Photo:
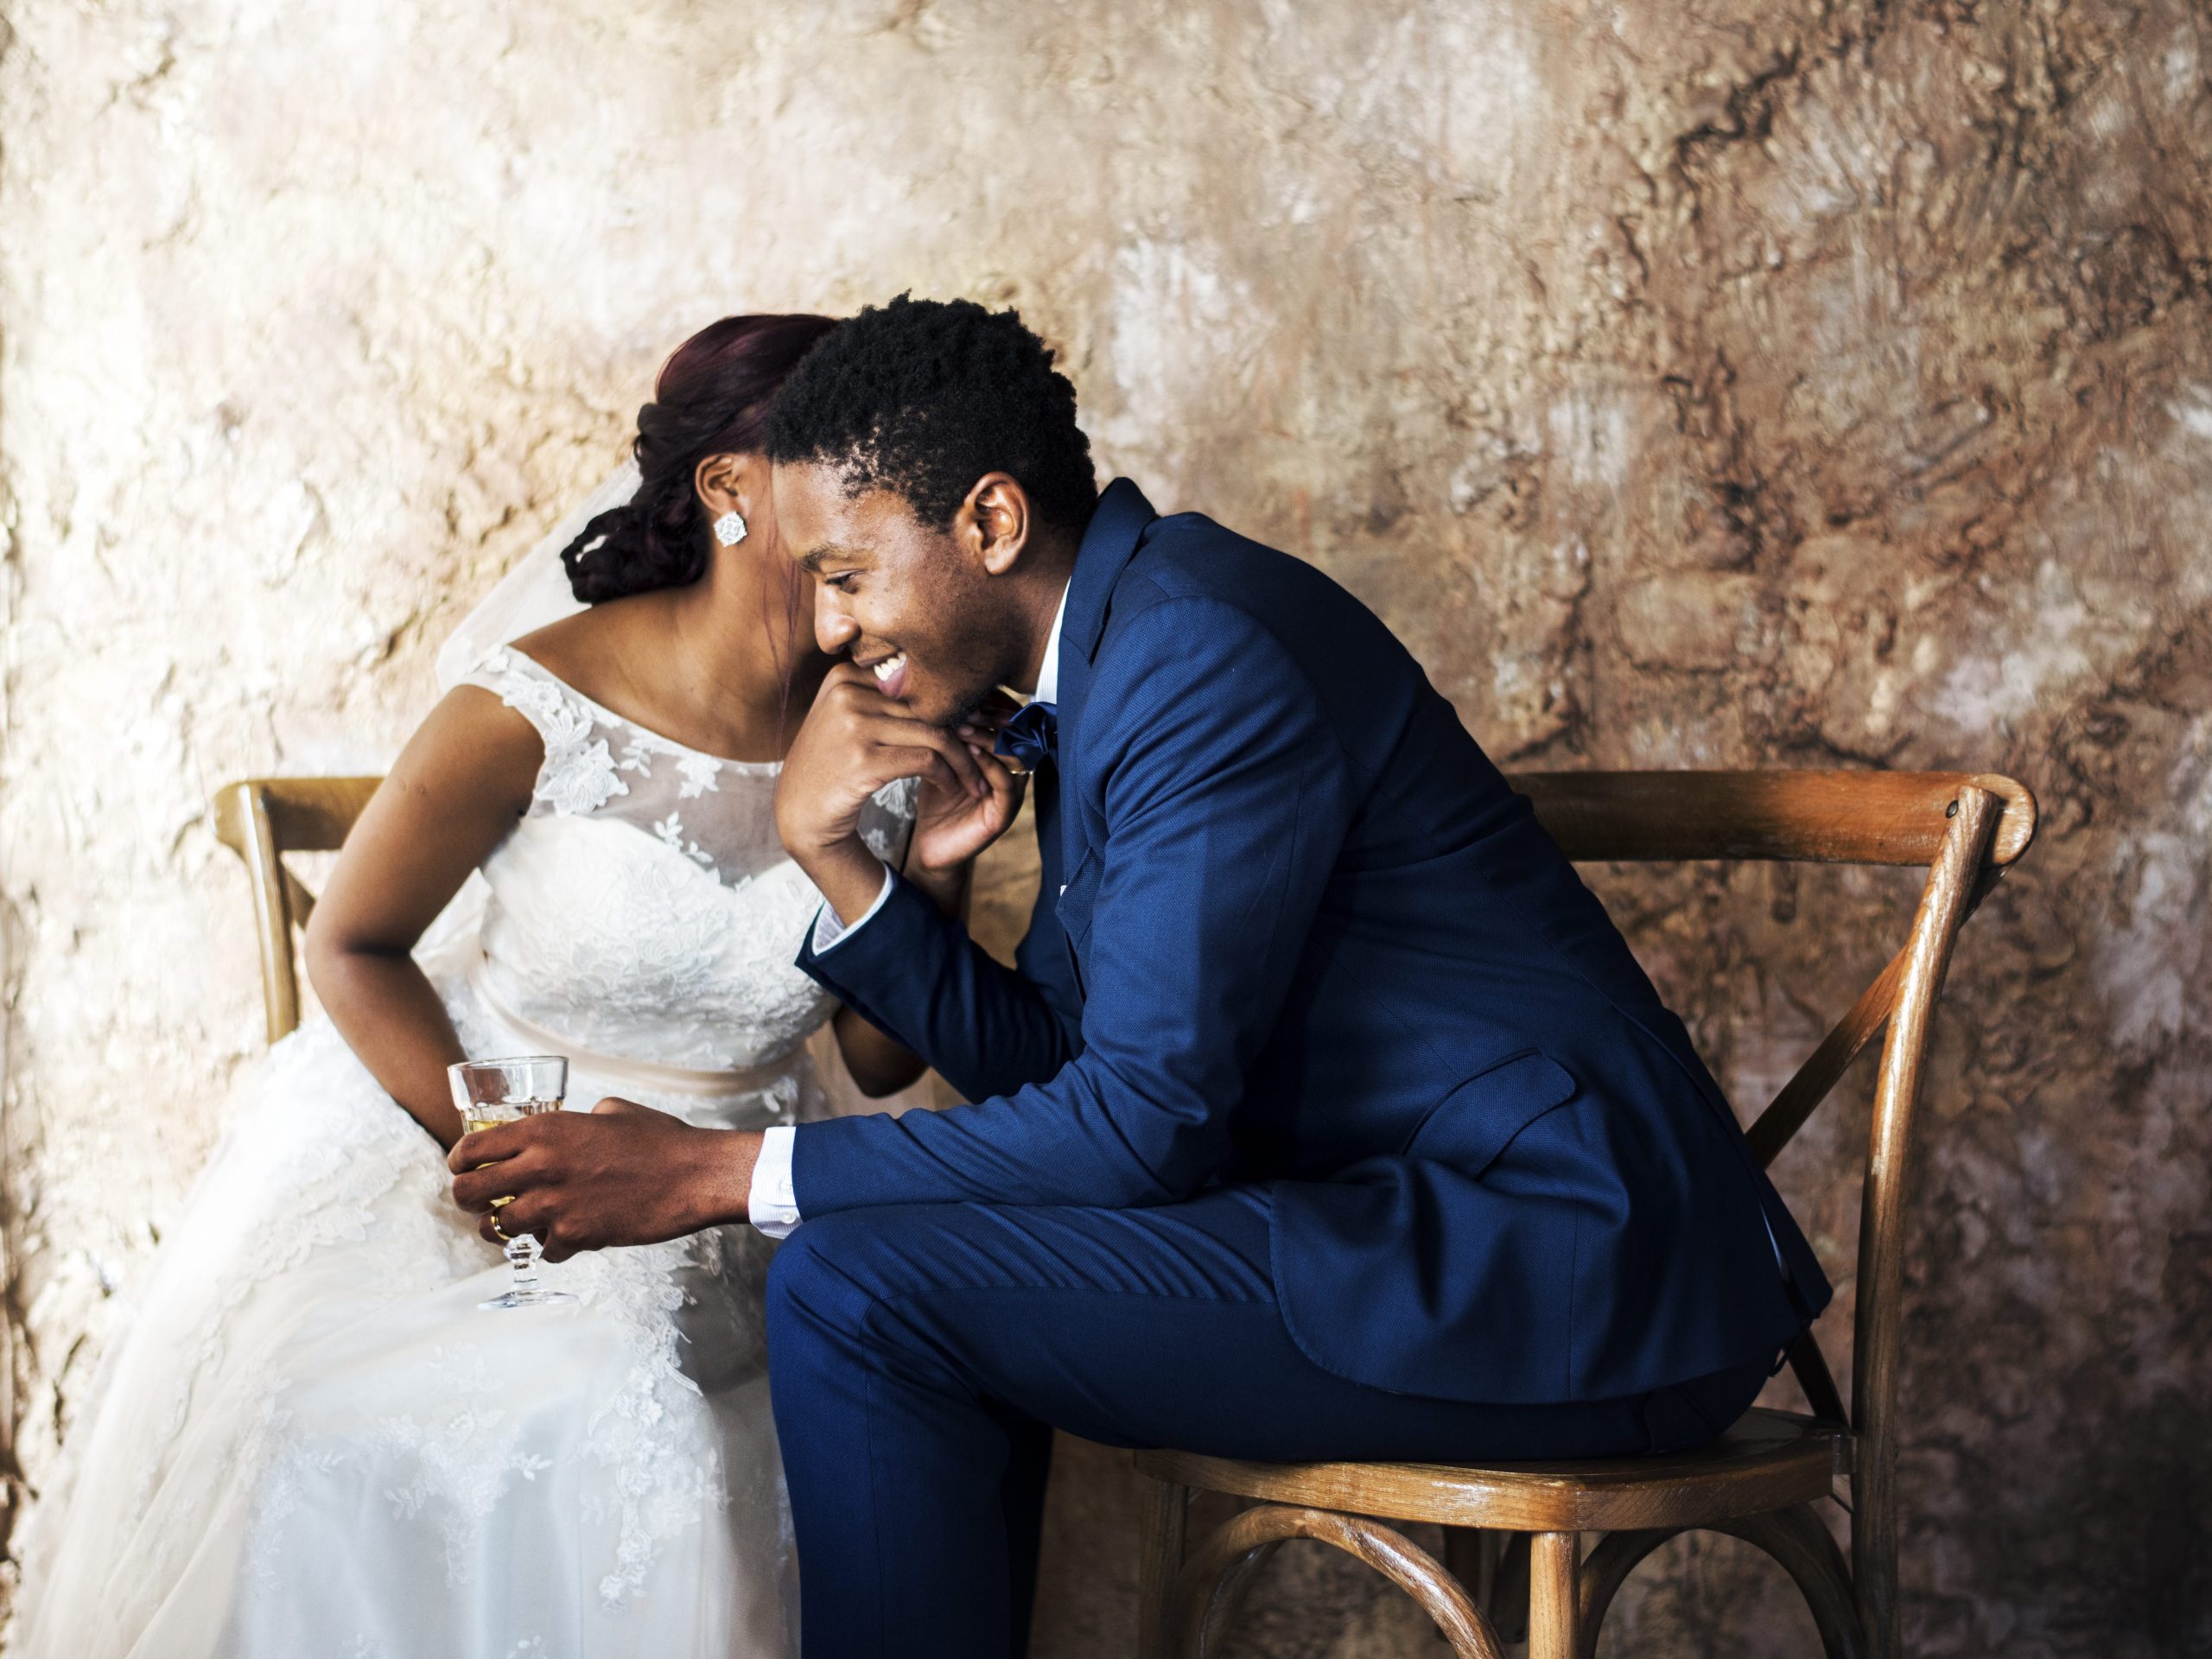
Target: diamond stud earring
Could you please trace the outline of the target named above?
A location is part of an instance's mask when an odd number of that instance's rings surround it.
[[[734,511],[726,512],[715,521],[713,530],[717,541],[724,547],[733,546],[742,541],[747,534],[747,524],[742,516]]]

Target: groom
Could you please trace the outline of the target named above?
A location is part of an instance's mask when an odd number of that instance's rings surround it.
[[[772,1388],[802,1556],[803,1629],[809,1659],[1020,1652],[1048,1424],[1096,1440],[1271,1459],[1569,1458],[1696,1444],[1731,1421],[1830,1293],[1809,1249],[1751,1157],[1725,1100],[1594,898],[1383,624],[1317,570],[1191,514],[1161,517],[1126,480],[1097,493],[1071,386],[1014,313],[899,299],[844,323],[812,351],[779,396],[769,435],[780,534],[818,583],[817,633],[841,664],[787,762],[778,810],[787,847],[826,897],[799,966],[937,1068],[975,1104],[734,1135],[646,1115],[546,1120],[465,1141],[455,1167],[512,1153],[509,1166],[455,1181],[471,1208],[502,1192],[560,1253],[741,1218],[787,1235],[770,1275]],[[925,775],[921,860],[949,862],[1004,828],[1010,790],[971,720],[1001,683],[1032,698],[1000,741],[1032,775],[1044,883],[1014,969],[1001,967],[916,884],[876,861],[856,835],[860,803],[891,778]]]

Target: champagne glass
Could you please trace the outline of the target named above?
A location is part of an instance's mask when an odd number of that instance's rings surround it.
[[[452,1093],[466,1133],[474,1133],[527,1116],[563,1109],[568,1064],[563,1057],[542,1055],[462,1062],[448,1067]],[[504,1251],[512,1270],[512,1286],[505,1294],[480,1304],[481,1309],[494,1310],[546,1306],[578,1300],[572,1294],[541,1287],[537,1281],[541,1248],[533,1235],[520,1234],[506,1242]],[[494,1198],[493,1216],[511,1198]]]

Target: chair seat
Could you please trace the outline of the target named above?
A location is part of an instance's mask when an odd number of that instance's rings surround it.
[[[1514,1531],[1611,1531],[1712,1524],[1827,1497],[1838,1474],[1849,1471],[1852,1436],[1846,1427],[1794,1414],[1754,1408],[1707,1446],[1689,1452],[1572,1462],[1472,1465],[1340,1462],[1274,1465],[1170,1451],[1140,1452],[1136,1467],[1159,1481],[1273,1503],[1394,1519]]]

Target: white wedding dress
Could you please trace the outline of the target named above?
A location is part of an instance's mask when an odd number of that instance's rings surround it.
[[[742,1226],[650,1248],[591,1253],[542,1270],[575,1305],[480,1312],[509,1269],[449,1199],[442,1153],[321,1020],[279,1042],[254,1079],[140,1296],[137,1319],[105,1367],[100,1400],[71,1439],[27,1566],[13,1656],[73,1659],[783,1659],[796,1652],[794,1567],[768,1401],[760,1303],[768,1243]],[[792,963],[819,898],[775,839],[772,766],[730,762],[688,750],[599,708],[519,652],[495,650],[467,677],[530,718],[546,750],[530,812],[483,865],[480,918],[423,957],[470,1056],[566,1052],[571,1109],[616,1093],[703,1123],[754,1128],[826,1109],[804,1046],[834,1005]],[[912,822],[912,784],[880,795],[862,832],[880,854],[894,856]]]

